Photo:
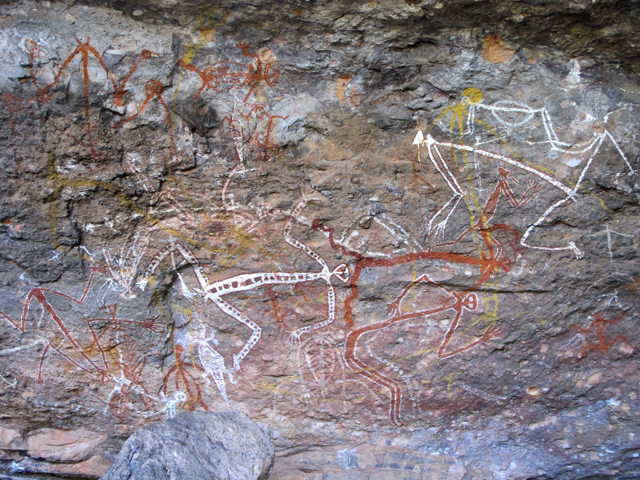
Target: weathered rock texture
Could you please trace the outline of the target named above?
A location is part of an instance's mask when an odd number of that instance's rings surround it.
[[[259,480],[266,479],[274,459],[274,448],[269,429],[254,422],[244,413],[230,411],[219,413],[198,411],[196,412],[184,412],[167,421],[142,428],[126,440],[122,450],[102,480],[119,480],[123,479],[138,480],[200,479],[205,480]]]
[[[15,2],[0,7],[0,87],[2,94],[0,205],[0,396],[4,468],[14,472],[65,472],[97,478],[131,432],[184,411],[238,409],[273,427],[277,447],[274,478],[546,478],[623,477],[640,469],[638,333],[640,199],[638,122],[639,100],[637,41],[639,1],[423,1],[183,2],[165,0],[82,4]],[[49,447],[47,438],[73,436],[85,447]]]

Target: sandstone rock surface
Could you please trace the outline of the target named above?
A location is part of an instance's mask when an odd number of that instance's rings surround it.
[[[1,2],[0,20],[0,467],[11,474],[55,474],[99,478],[132,432],[187,412],[239,410],[274,429],[275,471],[281,478],[562,478],[625,478],[640,469],[640,418],[638,304],[640,291],[639,60],[636,47],[640,7],[638,0],[479,1],[397,0],[275,2],[271,0]]]
[[[125,442],[122,450],[102,480],[167,480],[171,479],[192,480],[265,480],[273,463],[274,449],[269,429],[250,420],[246,414],[232,411],[217,413],[197,411],[199,412],[184,412],[169,420],[140,429]]]

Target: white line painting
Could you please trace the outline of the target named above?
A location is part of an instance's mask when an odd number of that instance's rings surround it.
[[[453,195],[429,221],[428,232],[434,230],[436,235],[442,235],[451,216],[462,199],[468,196],[469,192],[461,186],[442,153],[441,149],[460,152],[464,155],[471,154],[505,163],[537,177],[542,181],[561,191],[565,195],[547,207],[540,217],[527,228],[520,241],[522,246],[538,250],[553,251],[569,250],[579,259],[585,255],[572,240],[563,246],[544,246],[531,244],[530,235],[548,219],[552,212],[569,201],[577,202],[579,197],[578,191],[590,168],[605,141],[610,142],[629,169],[629,175],[637,174],[627,157],[612,134],[602,124],[592,128],[593,137],[586,142],[574,144],[561,141],[556,134],[550,115],[546,107],[535,109],[527,105],[507,100],[499,101],[492,105],[481,104],[482,95],[476,88],[470,88],[463,91],[463,101],[458,105],[445,110],[437,122],[444,129],[442,120],[448,111],[453,112],[449,128],[451,133],[456,125],[456,120],[461,135],[474,134],[477,109],[483,109],[491,113],[497,122],[505,127],[513,129],[531,122],[537,117],[541,118],[547,140],[538,143],[548,144],[551,151],[564,154],[589,157],[576,162],[583,165],[576,182],[569,185],[541,169],[509,156],[458,143],[437,141],[429,132],[425,138],[422,130],[417,133],[412,143],[419,148],[425,146],[431,162],[447,184]],[[434,221],[446,213],[446,217],[434,226]],[[507,115],[515,115],[517,120],[510,119]],[[604,119],[605,125],[608,118],[608,114]]]
[[[331,332],[323,331],[311,336],[303,342],[298,345],[297,352],[297,359],[299,374],[302,381],[306,383],[311,381],[312,378],[320,388],[321,397],[325,400],[326,390],[340,377],[344,380],[345,365],[341,350],[337,346],[337,340]],[[311,378],[305,377],[304,373],[305,367],[311,373]]]
[[[136,297],[133,286],[141,260],[146,252],[149,242],[148,232],[145,230],[137,229],[132,236],[131,240],[123,243],[121,248],[119,254],[114,255],[105,248],[101,249],[105,265],[105,270],[109,277],[108,281],[113,289],[118,292],[121,297],[125,299],[131,299]]]
[[[189,334],[190,344],[197,347],[198,357],[204,370],[203,377],[208,388],[212,381],[215,383],[221,396],[229,408],[229,402],[226,390],[226,383],[224,377],[226,374],[232,384],[237,384],[231,371],[226,368],[224,358],[216,350],[211,347],[210,342],[218,346],[218,342],[215,336],[215,331],[211,331],[211,336],[207,337],[206,326],[201,323],[196,329],[196,335]]]
[[[331,283],[333,277],[345,283],[349,280],[347,265],[341,264],[331,271],[325,260],[315,253],[312,249],[290,236],[292,225],[292,218],[296,218],[307,203],[308,198],[304,193],[301,200],[291,212],[283,230],[286,242],[294,248],[302,251],[318,263],[323,269],[319,272],[284,272],[274,273],[264,272],[239,275],[211,283],[205,274],[199,261],[188,246],[181,242],[171,241],[153,258],[144,276],[138,283],[143,290],[147,281],[159,265],[168,255],[178,252],[191,266],[200,287],[197,293],[215,304],[222,312],[251,329],[251,336],[239,352],[233,355],[233,368],[238,371],[242,362],[261,338],[262,330],[257,323],[226,300],[224,296],[239,292],[250,291],[268,285],[292,285],[320,280],[325,282],[327,289],[328,314],[325,320],[314,324],[296,329],[291,334],[292,341],[299,342],[302,335],[324,327],[335,321],[335,290]]]

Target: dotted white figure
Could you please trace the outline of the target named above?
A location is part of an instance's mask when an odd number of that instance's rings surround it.
[[[285,241],[294,248],[302,251],[321,266],[322,270],[318,272],[282,272],[278,273],[264,272],[237,275],[226,279],[213,282],[209,281],[199,260],[186,244],[172,240],[152,259],[143,278],[137,282],[143,291],[148,279],[165,258],[177,251],[190,264],[200,286],[196,292],[216,305],[222,312],[248,327],[252,332],[249,339],[238,353],[233,355],[233,368],[239,372],[241,363],[261,338],[263,328],[223,297],[234,293],[254,290],[267,285],[293,285],[321,280],[325,282],[327,289],[327,318],[314,324],[301,327],[291,332],[290,337],[293,344],[298,344],[302,335],[334,323],[336,310],[335,306],[336,294],[331,281],[334,277],[346,284],[349,278],[349,272],[346,264],[342,263],[332,270],[324,259],[309,247],[291,236],[292,218],[297,218],[308,201],[308,197],[304,193],[298,205],[292,209],[283,230]],[[187,296],[191,296],[190,291]]]
[[[198,346],[198,356],[201,364],[205,371],[204,376],[205,382],[208,387],[213,379],[222,397],[229,407],[228,397],[226,391],[226,385],[224,375],[227,375],[231,383],[237,384],[233,377],[232,372],[227,369],[225,365],[224,358],[215,350],[210,346],[209,342],[213,342],[217,346],[218,342],[215,338],[215,332],[212,332],[210,337],[206,337],[206,326],[202,324],[198,326],[196,336],[191,338],[191,344]]]

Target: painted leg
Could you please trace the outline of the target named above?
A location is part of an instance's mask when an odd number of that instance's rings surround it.
[[[400,419],[400,414],[401,392],[400,387],[396,382],[380,373],[376,370],[357,359],[355,351],[358,338],[364,333],[369,330],[360,329],[350,332],[347,336],[345,354],[345,360],[348,367],[358,374],[363,376],[372,382],[384,388],[388,391],[390,396],[389,411],[389,415],[391,422],[398,426],[402,426],[403,424]],[[385,326],[389,324],[387,322],[383,322]]]
[[[234,369],[239,372],[240,368],[240,364],[261,338],[262,330],[260,326],[232,305],[223,299],[210,294],[205,296],[208,298],[214,303],[225,313],[251,329],[252,333],[249,339],[238,354],[233,354],[233,359]]]

